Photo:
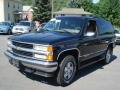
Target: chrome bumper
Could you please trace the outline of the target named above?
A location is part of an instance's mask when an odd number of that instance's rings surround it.
[[[50,72],[55,72],[57,70],[58,64],[57,62],[49,62],[39,61],[31,59],[21,57],[13,54],[7,51],[6,50],[5,54],[8,58],[10,60],[14,60],[19,62],[26,67],[31,68],[37,70],[39,70],[45,72],[52,73]]]

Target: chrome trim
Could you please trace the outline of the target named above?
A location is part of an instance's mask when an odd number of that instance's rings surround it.
[[[47,56],[49,52],[41,51],[36,51],[38,50],[24,48],[13,45],[8,45],[8,47],[13,48],[17,50],[19,50],[29,52],[38,54],[45,55],[47,54]]]
[[[29,59],[21,57],[14,55],[11,53],[7,51],[6,53],[5,51],[5,55],[10,59],[14,60],[19,61],[24,65],[27,67],[39,70],[47,72],[53,72],[57,70],[58,63],[56,62],[51,62],[39,61],[31,59]]]
[[[78,52],[78,59],[79,61],[80,54],[80,50],[77,48],[72,48],[70,49],[66,49],[62,51],[58,54],[57,59],[58,61],[59,56],[63,53],[67,51],[73,50],[77,50]]]

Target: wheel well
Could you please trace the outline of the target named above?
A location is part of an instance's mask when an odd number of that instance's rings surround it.
[[[58,57],[58,62],[61,62],[64,58],[65,56],[70,55],[74,56],[74,57],[76,61],[76,63],[78,63],[79,51],[77,50],[67,50],[69,51],[62,52]]]
[[[109,48],[113,49],[114,45],[113,47],[113,43],[111,43],[108,45],[108,49]]]
[[[110,48],[112,52],[113,55],[113,50],[114,46],[113,43],[111,43],[109,44],[107,49],[109,49]]]

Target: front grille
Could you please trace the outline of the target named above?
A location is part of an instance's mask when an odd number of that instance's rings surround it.
[[[12,50],[14,54],[15,52],[15,54],[27,57],[33,57],[33,53],[31,52],[25,51],[24,48],[27,49],[33,49],[33,44],[31,44],[20,42],[12,41],[12,43],[16,48],[13,47]],[[19,47],[24,49],[23,50],[19,49]]]
[[[33,49],[33,45],[31,44],[22,43],[20,42],[12,41],[12,44],[15,46],[25,48]]]
[[[32,57],[34,55],[30,52],[29,52],[17,50],[13,48],[12,47],[12,51],[16,54],[24,56]]]

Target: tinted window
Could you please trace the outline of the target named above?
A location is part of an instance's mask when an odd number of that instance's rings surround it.
[[[97,21],[98,23],[99,32],[100,34],[113,33],[114,31],[112,25],[110,22],[103,20],[99,20]]]
[[[0,22],[0,25],[10,26],[10,23],[8,22]]]
[[[58,32],[64,32],[76,34],[80,32],[82,27],[83,21],[81,18],[69,18],[65,17],[67,18],[58,18],[52,19],[42,28],[49,31],[52,31],[55,32],[53,31]]]
[[[20,22],[19,25],[30,26],[30,22]]]

